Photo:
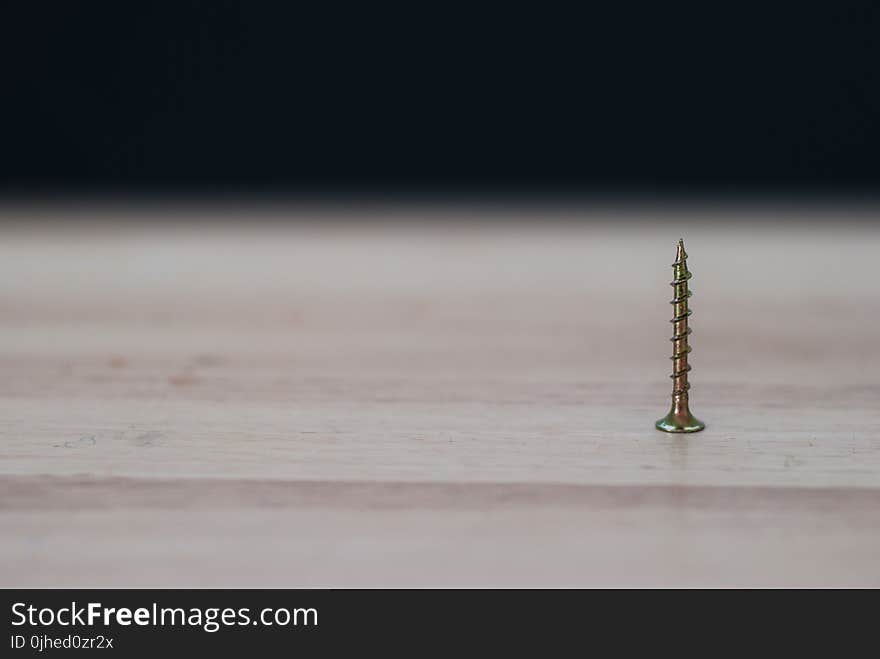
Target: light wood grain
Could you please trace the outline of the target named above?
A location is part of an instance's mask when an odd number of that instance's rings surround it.
[[[588,223],[465,222],[461,216],[421,222],[250,222],[21,223],[12,215],[0,243],[0,525],[1,585],[463,585],[572,584],[877,585],[880,563],[877,498],[880,494],[880,232],[863,223],[778,224],[773,216],[710,222],[698,217],[648,222],[593,216]],[[693,408],[709,428],[692,437],[662,435],[651,425],[668,407],[669,266],[679,234],[686,238],[693,277]]]
[[[880,491],[857,489],[758,488],[520,484],[378,483],[106,478],[82,477],[6,477],[0,481],[3,523],[16,529],[15,551],[5,557],[6,585],[267,586],[506,586],[566,586],[771,585],[880,586],[880,573],[871,569],[880,551]]]

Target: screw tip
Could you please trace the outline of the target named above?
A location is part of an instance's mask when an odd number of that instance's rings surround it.
[[[682,238],[680,238],[677,245],[676,257],[676,261],[681,261],[687,258],[687,255],[684,248],[684,243]]]

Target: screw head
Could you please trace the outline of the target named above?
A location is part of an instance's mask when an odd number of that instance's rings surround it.
[[[685,412],[680,412],[670,411],[666,416],[655,423],[655,427],[659,430],[674,433],[689,433],[701,431],[705,428],[705,423],[694,417],[689,411]]]

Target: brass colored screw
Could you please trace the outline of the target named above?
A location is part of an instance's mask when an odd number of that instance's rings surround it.
[[[687,268],[687,257],[682,238],[677,245],[676,261],[672,264],[675,279],[671,283],[674,290],[674,297],[670,303],[674,305],[674,315],[672,321],[674,328],[674,333],[671,339],[673,343],[673,372],[670,377],[673,381],[672,402],[670,411],[664,418],[657,421],[655,425],[657,429],[667,432],[695,432],[705,429],[705,424],[693,416],[689,409],[689,391],[688,372],[692,369],[687,360],[691,349],[687,340],[691,332],[687,320],[693,311],[689,309],[688,300],[692,294],[689,289],[688,282],[692,275]]]

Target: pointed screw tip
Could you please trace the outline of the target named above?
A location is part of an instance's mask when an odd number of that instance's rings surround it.
[[[679,239],[677,244],[676,255],[676,260],[678,261],[683,259],[687,257],[684,246],[683,239]]]

